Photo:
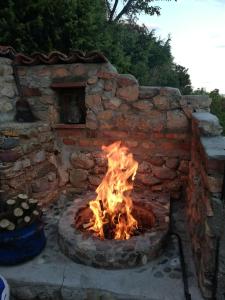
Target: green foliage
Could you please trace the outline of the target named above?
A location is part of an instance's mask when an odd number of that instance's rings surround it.
[[[211,112],[217,116],[219,118],[221,126],[223,127],[223,133],[225,133],[225,97],[219,94],[219,90],[217,88],[209,93],[209,95],[212,100],[211,108]]]
[[[179,88],[183,94],[190,93],[191,89],[190,79],[186,69],[184,67],[174,64],[170,46],[170,37],[165,41],[157,38],[154,31],[150,31],[144,26],[140,26],[135,23],[134,18],[139,12],[143,11],[149,14],[153,13],[152,9],[150,4],[155,1],[137,0],[125,0],[121,9],[122,16],[118,18],[117,5],[121,1],[89,0],[5,0],[0,2],[0,44],[11,45],[18,51],[30,54],[36,51],[49,52],[53,50],[57,50],[67,53],[71,50],[79,49],[84,51],[97,50],[102,51],[121,73],[130,73],[137,77],[140,84],[145,85],[171,86]],[[123,16],[129,17],[129,22],[118,22]],[[113,22],[108,22],[110,11],[113,16]]]
[[[101,29],[106,21],[106,16],[103,0],[89,0],[35,0],[5,0],[0,2],[0,44],[10,45],[23,52],[30,53],[36,51],[43,51],[48,52],[55,49],[66,52],[73,48],[89,50],[95,48],[97,49],[102,39]]]
[[[138,78],[140,85],[146,85],[171,86],[179,88],[183,94],[191,94],[191,85],[190,78],[187,72],[188,70],[181,66],[174,64],[170,46],[170,37],[165,42],[159,38],[157,38],[154,31],[150,31],[144,26],[140,26],[133,23],[119,23],[108,25],[108,30],[110,30],[112,39],[111,45],[102,49],[108,58],[109,57],[111,62],[117,66],[119,72],[124,73],[131,73]]]
[[[160,7],[156,5],[151,5],[157,2],[156,0],[105,0],[105,2],[107,10],[108,21],[116,23],[126,18],[131,21],[131,20],[135,20],[137,16],[141,13],[143,13],[149,15],[160,15]],[[172,1],[170,0],[164,0],[167,1]]]

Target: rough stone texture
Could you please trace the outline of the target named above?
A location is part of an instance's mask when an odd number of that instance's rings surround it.
[[[192,139],[192,156],[189,168],[189,177],[187,193],[187,212],[189,223],[189,227],[198,275],[199,284],[203,294],[207,299],[211,299],[214,282],[213,283],[216,266],[217,238],[221,238],[221,241],[218,260],[219,264],[217,298],[222,299],[220,295],[223,295],[225,291],[224,280],[224,271],[225,253],[223,244],[225,233],[223,229],[224,227],[225,212],[223,207],[221,198],[225,160],[225,138],[220,136],[204,137],[204,135],[213,135],[220,132],[217,118],[206,113],[198,113],[193,115],[192,130],[193,134]],[[184,163],[178,168],[183,172],[186,168]]]
[[[167,126],[168,130],[174,131],[178,131],[178,132],[186,129],[187,131],[189,124],[188,120],[187,118],[183,112],[179,110],[174,110],[172,111],[168,111],[167,114]]]
[[[127,74],[119,74],[109,62],[105,64],[78,64],[19,67],[20,80],[34,113],[42,120],[46,120],[54,127],[55,123],[59,122],[59,91],[51,89],[51,84],[55,82],[87,82],[85,89],[85,103],[87,108],[86,121],[86,127],[80,128],[72,125],[71,129],[67,128],[56,129],[58,139],[57,142],[62,162],[66,166],[64,170],[68,173],[70,169],[86,169],[82,166],[74,167],[68,157],[77,150],[91,155],[90,160],[94,160],[92,153],[100,150],[102,145],[107,145],[117,140],[121,140],[133,153],[140,164],[144,160],[152,165],[170,168],[169,177],[174,179],[157,179],[150,171],[146,172],[147,176],[137,176],[137,187],[141,187],[160,189],[166,192],[172,187],[172,183],[168,184],[163,181],[178,179],[183,172],[169,163],[169,159],[177,160],[177,165],[183,160],[187,162],[190,158],[191,135],[188,116],[185,111],[190,108],[194,111],[196,104],[192,97],[182,97],[178,89],[166,87],[153,87],[139,86],[134,76]],[[82,183],[84,188],[99,180],[93,180],[94,166],[89,166],[86,183]],[[198,98],[198,106],[207,110],[210,103],[207,99],[203,101]],[[187,181],[180,177],[181,187],[185,186]],[[102,176],[105,169],[97,174]]]
[[[79,169],[75,169],[70,172],[70,180],[71,184],[75,187],[83,187],[85,186],[85,182],[88,177],[88,172],[85,170]]]
[[[18,94],[16,86],[14,79],[12,75],[13,74],[12,61],[9,59],[5,58],[1,58],[0,63],[0,123],[13,121],[15,114],[15,105],[18,95]]]
[[[217,117],[216,116],[211,114],[212,113],[205,112],[201,112],[203,113],[193,113],[193,118],[197,125],[198,126],[200,135],[205,136],[217,136],[221,134],[223,129],[222,128]]]
[[[8,197],[21,193],[28,193],[32,197],[36,198],[43,204],[47,204],[57,196],[58,186],[58,176],[57,167],[50,162],[50,158],[54,150],[53,145],[53,137],[48,124],[44,124],[40,122],[32,123],[5,123],[0,125],[0,167],[1,177],[0,179],[1,187]]]
[[[134,84],[136,85],[127,86],[118,88],[117,91],[116,95],[117,97],[127,101],[130,102],[134,101],[138,99],[139,89],[138,90],[138,85]]]
[[[133,237],[128,240],[123,240],[119,241],[115,240],[101,240],[90,235],[85,234],[74,227],[74,218],[77,214],[79,210],[85,207],[91,199],[94,199],[95,195],[88,193],[77,199],[74,202],[63,215],[59,223],[59,244],[62,251],[74,261],[80,261],[86,265],[104,268],[122,268],[132,267],[140,265],[145,265],[152,259],[156,257],[160,253],[160,249],[167,234],[169,229],[169,200],[168,195],[157,195],[151,194],[145,195],[143,193],[131,196],[136,204],[140,203],[148,211],[153,212],[154,215],[157,221],[147,232]]]

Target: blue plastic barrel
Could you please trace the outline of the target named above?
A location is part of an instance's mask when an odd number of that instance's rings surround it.
[[[0,232],[0,265],[12,265],[20,263],[28,260],[36,256],[42,251],[45,246],[46,242],[43,225],[42,221],[37,221],[23,228],[14,230],[15,231]]]

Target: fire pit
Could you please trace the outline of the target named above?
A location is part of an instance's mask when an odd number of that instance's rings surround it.
[[[75,261],[79,261],[88,265],[107,268],[116,268],[131,267],[142,264],[146,264],[149,260],[159,254],[164,239],[169,227],[169,200],[167,195],[150,195],[145,192],[138,194],[130,195],[133,188],[133,183],[138,167],[138,163],[134,160],[133,155],[129,153],[128,148],[122,146],[120,142],[116,142],[107,147],[103,146],[105,152],[108,160],[108,169],[106,174],[101,183],[96,190],[97,198],[92,194],[86,194],[81,198],[75,200],[73,204],[64,214],[59,223],[59,243],[63,252]]]

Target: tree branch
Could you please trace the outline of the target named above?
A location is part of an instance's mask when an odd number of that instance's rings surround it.
[[[119,0],[115,0],[114,4],[109,16],[109,21],[110,23],[113,19],[114,14],[118,5]]]
[[[127,13],[135,0],[128,0],[127,4],[123,7],[123,8],[118,14],[114,20],[115,22],[119,21],[122,16]]]
[[[109,17],[111,14],[111,6],[109,1],[107,0],[105,0],[106,5],[108,14]]]

